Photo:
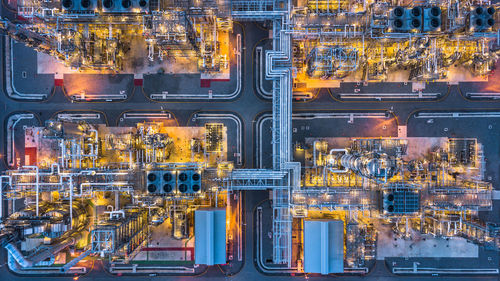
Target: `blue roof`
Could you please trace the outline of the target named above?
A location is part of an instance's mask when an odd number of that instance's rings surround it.
[[[304,220],[304,271],[307,273],[319,273],[323,274],[338,273],[342,273],[344,270],[344,228],[343,221],[339,220]]]
[[[211,209],[207,210],[195,210],[195,263],[198,264],[210,265],[221,264],[226,264],[226,213],[225,209]]]

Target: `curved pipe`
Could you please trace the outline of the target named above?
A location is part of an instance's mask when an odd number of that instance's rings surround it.
[[[347,173],[349,170],[345,165],[343,170],[334,169],[331,167],[327,167],[328,171],[332,172],[333,173]],[[344,155],[348,155],[348,150],[346,149],[332,149],[329,151],[329,155],[333,155],[334,152],[344,152]]]
[[[111,211],[107,212],[109,211],[103,212],[109,214],[110,218],[109,216],[110,219],[116,218],[119,218],[121,214],[122,219],[123,218],[125,218],[125,211],[123,210],[119,210],[115,211]]]
[[[24,268],[28,268],[33,266],[43,261],[48,258],[50,258],[58,253],[67,247],[72,245],[76,243],[76,238],[71,236],[56,245],[50,247],[44,250],[32,257],[28,258],[24,256],[21,252],[12,242],[7,244],[5,248],[8,252],[20,266]]]
[[[9,243],[4,247],[8,252],[21,267],[29,267],[33,266],[33,262],[24,257],[24,256],[16,246],[12,243]]]
[[[77,232],[75,229],[66,233],[66,238],[57,242],[29,258],[25,257],[12,241],[3,247],[8,251],[9,256],[10,256],[23,268],[28,268],[38,264],[43,261],[54,256],[61,251],[70,246],[75,244],[80,237],[81,239],[81,233]],[[79,230],[85,227],[83,224]],[[9,263],[9,266],[13,265]]]

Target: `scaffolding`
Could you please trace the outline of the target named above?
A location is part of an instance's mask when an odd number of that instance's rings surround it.
[[[371,210],[376,209],[376,194],[370,190],[350,187],[336,187],[334,188],[304,188],[298,191],[293,192],[292,205],[294,209],[305,209],[328,210],[332,211],[337,210]]]
[[[275,19],[285,15],[287,11],[291,1],[281,0],[230,0],[231,12],[232,17],[236,19],[245,20],[258,20]]]
[[[358,52],[355,48],[343,46],[327,46],[323,45],[314,48],[309,54],[306,59],[308,66],[307,72],[309,76],[314,77],[328,78],[338,73],[356,71],[358,64]]]
[[[229,191],[238,190],[263,190],[272,189],[282,185],[287,172],[281,171],[250,169],[239,169],[231,172],[230,177],[224,179],[224,183],[226,187]]]
[[[135,212],[123,212],[123,217],[119,218],[111,219],[99,222],[91,232],[92,253],[108,254],[112,254],[124,248],[127,255],[132,253],[147,237],[147,224],[148,226],[147,210],[139,210]]]
[[[309,76],[325,78],[355,71],[364,64],[380,67],[384,71],[399,64],[416,66],[409,76],[418,79],[435,79],[440,77],[439,69],[442,65],[438,46],[442,39],[436,34],[404,33],[389,31],[389,13],[378,14],[374,11],[365,11],[366,1],[357,1],[355,7],[345,0],[306,0],[306,10],[292,10],[292,1],[276,0],[229,0],[232,18],[239,20],[267,20],[272,23],[272,49],[265,52],[265,77],[272,81],[272,170],[241,169],[223,172],[222,186],[229,191],[271,190],[273,215],[272,231],[273,249],[273,263],[292,267],[292,217],[307,217],[307,210],[352,211],[370,211],[379,209],[378,203],[380,193],[387,193],[387,201],[402,203],[393,205],[392,215],[381,214],[382,218],[398,219],[415,214],[421,205],[424,212],[439,211],[472,212],[491,209],[491,185],[477,181],[468,182],[460,179],[454,182],[446,181],[445,169],[428,169],[426,177],[411,179],[418,184],[407,183],[404,172],[395,168],[403,163],[384,155],[391,149],[391,156],[400,157],[406,148],[404,142],[397,140],[357,140],[350,149],[342,148],[344,162],[337,170],[325,164],[319,169],[314,160],[315,176],[323,174],[323,186],[301,186],[301,165],[292,161],[292,117],[293,79],[296,71],[292,49],[303,43],[309,52],[296,51],[306,57]],[[136,175],[135,167],[178,168],[175,163],[155,163],[166,160],[169,137],[165,134],[157,133],[147,136],[147,130],[143,128],[128,141],[139,143],[144,147],[133,151],[130,146],[122,150],[128,154],[128,163],[122,162],[118,167],[111,163],[98,167],[99,143],[87,141],[94,137],[90,132],[86,138],[60,140],[57,144],[61,150],[60,163],[50,167],[51,171],[33,170],[11,172],[9,177],[0,179],[0,187],[10,189],[0,193],[12,199],[35,195],[38,213],[39,192],[60,190],[65,198],[90,197],[94,191],[134,192],[133,180],[127,175]],[[217,49],[218,24],[223,25],[215,15],[215,1],[206,1],[193,8],[188,0],[152,1],[153,12],[136,17],[132,22],[136,29],[141,30],[147,41],[150,61],[157,53],[160,58],[171,48],[191,50],[201,56],[203,67],[213,71],[218,70],[212,56]],[[129,255],[146,237],[147,216],[145,210],[133,213],[128,212],[120,219],[111,219],[98,223],[91,233],[93,253],[114,253],[124,247]],[[33,44],[48,51],[57,49],[57,55],[66,56],[77,48],[88,58],[85,48],[76,47],[74,38],[90,44],[88,32],[72,31],[74,15],[66,14],[59,17],[61,23],[56,43],[29,30],[25,31],[5,22],[5,27],[14,38],[30,37]],[[423,220],[445,222],[437,228],[455,228],[484,240],[486,231],[498,233],[498,227],[490,230],[452,215],[446,220],[436,215],[426,215]],[[107,18],[110,22],[101,39],[108,43],[106,62],[114,61],[118,51],[114,46],[120,33],[112,27],[113,19]],[[454,157],[447,163],[451,165],[477,163],[468,144],[458,150],[453,143]],[[207,127],[208,152],[219,152],[223,147],[219,142],[222,136],[222,125]],[[460,18],[467,18],[459,10],[459,2],[449,0],[450,27],[464,26]],[[175,230],[183,236],[187,233],[187,218],[179,215]],[[19,12],[31,20],[41,11],[24,6]],[[347,234],[358,237],[365,228],[358,228],[355,222],[349,225]],[[479,42],[475,36],[468,33],[461,38],[468,42]],[[484,41],[469,50],[487,51]],[[359,264],[359,253],[353,253],[349,263]],[[144,196],[142,203],[152,205],[152,196]],[[361,242],[353,239],[348,246],[354,249]],[[492,39],[500,33],[489,32],[483,37]],[[374,6],[382,5],[388,11],[389,3],[377,2]],[[375,175],[369,173],[374,167],[383,172]],[[94,15],[90,12],[83,17],[89,21]],[[345,12],[347,16],[329,17]],[[184,166],[202,167],[185,162]],[[64,34],[73,40],[61,40]],[[474,61],[481,61],[486,57],[477,57]],[[162,11],[166,7],[172,7],[170,11]],[[73,173],[69,169],[81,171]],[[184,213],[183,209],[175,213]]]
[[[342,12],[351,11],[349,9],[351,1],[345,0],[307,0],[307,8],[313,13],[320,15],[334,15]]]

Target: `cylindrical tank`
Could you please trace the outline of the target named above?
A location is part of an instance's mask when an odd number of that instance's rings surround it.
[[[33,233],[41,233],[45,231],[45,225],[41,224],[33,226]]]
[[[89,9],[92,8],[91,5],[91,1],[89,0],[81,0],[81,7],[85,9]]]
[[[121,3],[121,4],[124,9],[128,9],[130,8],[132,4],[131,0],[122,0]]]
[[[107,9],[112,9],[114,5],[114,1],[112,0],[103,0],[103,2],[102,3],[104,8]]]
[[[397,17],[401,17],[403,16],[405,11],[403,7],[397,6],[399,7],[394,8],[393,13],[394,16]]]
[[[393,161],[386,154],[370,153],[364,154],[345,154],[341,156],[340,162],[343,167],[348,169],[359,175],[369,178],[389,178],[393,177],[396,172],[396,168]]]
[[[73,0],[62,0],[61,4],[63,9],[67,10],[71,10],[74,6],[74,4]]]
[[[56,233],[62,232],[66,230],[64,230],[64,225],[61,221],[61,223],[54,223],[50,225],[51,229],[51,232]]]

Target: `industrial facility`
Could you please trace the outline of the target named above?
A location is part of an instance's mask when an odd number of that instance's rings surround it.
[[[91,124],[84,121],[61,119],[47,121],[43,127],[28,127],[25,131],[24,165],[8,171],[2,177],[2,200],[7,206],[2,206],[5,223],[1,233],[19,242],[7,244],[10,268],[20,271],[39,270],[53,271],[52,265],[59,263],[66,264],[58,269],[62,272],[75,271],[74,265],[87,256],[93,254],[128,263],[134,260],[161,260],[161,255],[145,257],[139,253],[150,246],[160,244],[177,252],[162,257],[197,262],[195,255],[202,261],[207,257],[196,253],[207,248],[206,255],[217,253],[217,258],[209,262],[225,263],[227,192],[218,189],[217,176],[230,170],[232,165],[226,162],[226,129],[220,124],[212,123],[202,127],[166,127],[160,122],[137,123],[137,127],[108,127],[104,124]],[[218,238],[205,241],[196,240],[196,252],[191,239],[194,232],[210,235],[207,231],[214,231]],[[215,216],[213,223],[200,219],[193,225],[195,215]],[[29,200],[19,204],[26,206],[19,210],[15,203],[21,200]],[[209,243],[217,243],[217,249]]]
[[[229,67],[229,48],[221,46],[228,41],[228,33],[232,30],[233,20],[273,20],[273,15],[286,14],[286,19],[280,27],[290,39],[289,49],[294,70],[294,78],[300,83],[311,83],[317,79],[344,79],[356,81],[383,80],[399,81],[414,80],[448,80],[463,79],[461,72],[466,71],[475,77],[490,73],[497,59],[498,47],[491,42],[498,40],[496,24],[496,10],[494,5],[486,5],[484,1],[442,1],[404,6],[395,5],[391,2],[365,1],[259,1],[147,1],[86,1],[64,0],[60,1],[20,1],[17,6],[17,15],[22,24],[4,21],[2,27],[11,37],[38,50],[50,54],[71,68],[122,71],[139,71],[146,57],[149,62],[185,58],[197,63],[199,72],[219,73]]]
[[[188,1],[150,1],[146,0],[136,1],[85,1],[64,0],[62,1],[23,1],[18,4],[17,16],[22,20],[23,24],[19,26],[5,20],[2,27],[14,38],[41,52],[49,54],[70,67],[85,70],[131,71],[136,70],[145,63],[174,58],[188,58],[197,63],[199,71],[216,73],[228,68],[228,48],[223,48],[221,42],[226,42],[233,25],[226,10],[219,10],[215,2],[205,3],[201,0],[199,6],[190,6]]]
[[[496,69],[500,52],[499,5],[493,1],[247,0],[18,0],[15,4],[5,0],[0,27],[4,36],[2,47],[5,102],[0,177],[0,242],[8,270],[21,277],[52,276],[81,278],[92,272],[96,263],[112,276],[201,276],[207,272],[225,278],[256,267],[255,278],[347,276],[365,276],[383,263],[392,275],[500,276],[500,235],[497,120],[500,116],[493,104],[500,97]],[[25,95],[19,89],[36,83],[47,78],[52,93],[42,94],[42,86]],[[90,99],[83,87],[107,85],[91,96],[104,98]],[[107,98],[120,86],[121,102]],[[235,83],[235,94],[223,94],[224,86]],[[472,100],[490,107],[471,105]],[[14,86],[18,74],[22,82]]]

